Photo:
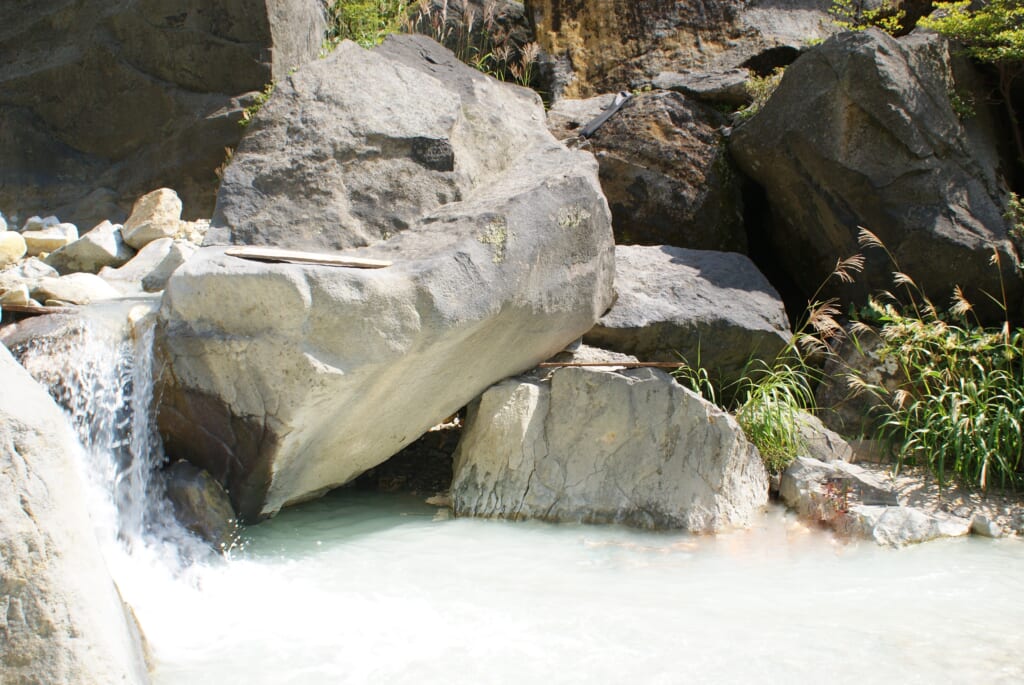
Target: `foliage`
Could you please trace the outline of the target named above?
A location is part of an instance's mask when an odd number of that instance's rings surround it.
[[[266,103],[270,98],[276,87],[276,82],[270,82],[265,85],[263,91],[257,94],[254,98],[253,103],[243,109],[239,125],[245,127],[249,125],[256,114]]]
[[[829,13],[833,24],[847,31],[862,31],[872,27],[876,27],[891,35],[895,35],[904,29],[902,23],[906,16],[906,12],[887,0],[883,0],[877,7],[871,7],[868,0],[833,0]]]
[[[1024,200],[1023,202],[1017,193],[1011,193],[1007,205],[1007,211],[1004,217],[1009,223],[1008,233],[1019,255],[1019,259],[1024,260]],[[1018,263],[1018,268],[1022,268],[1020,263]]]
[[[956,90],[951,90],[948,94],[951,107],[961,123],[976,116],[975,104],[974,99],[970,93],[962,93]]]
[[[351,40],[364,47],[372,47],[379,44],[387,35],[398,32],[404,25],[412,2],[408,0],[335,0],[327,6],[327,21],[328,29],[324,44],[323,52],[330,52],[345,39]]]
[[[735,115],[737,122],[746,121],[758,113],[768,101],[781,82],[785,69],[779,66],[769,75],[752,77],[745,83],[746,90],[752,99],[751,103],[738,110]]]
[[[1022,475],[1017,472],[1024,457],[1021,409],[1024,405],[1024,330],[1012,331],[1008,321],[1001,328],[986,328],[971,320],[972,306],[957,287],[949,312],[941,313],[907,274],[902,273],[894,257],[872,233],[861,229],[862,246],[884,249],[895,267],[894,280],[906,294],[903,308],[890,292],[869,302],[873,317],[881,323],[882,359],[895,359],[906,381],[893,391],[867,384],[862,378],[851,376],[851,385],[870,392],[881,401],[881,437],[893,445],[898,466],[908,462],[929,466],[941,484],[954,477],[984,489],[996,481],[1003,487],[1020,485]],[[994,265],[998,267],[998,253],[994,253]]]

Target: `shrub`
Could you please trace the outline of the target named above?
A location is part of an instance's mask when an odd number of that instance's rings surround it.
[[[872,27],[876,27],[894,36],[903,30],[902,23],[906,16],[906,12],[892,4],[889,0],[885,0],[875,7],[871,7],[868,0],[833,0],[829,13],[831,17],[831,22],[842,29],[850,31],[862,31]]]
[[[750,104],[743,107],[734,114],[737,122],[746,121],[758,113],[768,101],[780,84],[785,71],[784,67],[778,67],[769,75],[752,77],[746,82],[745,87],[752,100]]]
[[[335,0],[327,5],[327,22],[328,28],[323,51],[328,53],[344,40],[351,40],[364,47],[372,47],[379,44],[387,35],[398,32],[404,26],[411,3],[410,0]]]

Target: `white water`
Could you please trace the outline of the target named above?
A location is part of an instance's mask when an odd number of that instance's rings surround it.
[[[712,538],[646,533],[623,528],[468,520],[434,520],[437,509],[404,497],[340,491],[245,531],[246,543],[226,560],[206,555],[152,503],[160,500],[159,480],[150,476],[162,457],[145,410],[151,403],[145,326],[132,343],[91,345],[88,338],[68,365],[77,381],[63,383],[88,449],[88,466],[108,503],[96,502],[109,562],[124,597],[134,608],[155,654],[157,685],[444,683],[1018,683],[1023,681],[1024,545],[1018,541],[956,540],[891,551],[867,543],[843,546],[772,509],[755,529]]]

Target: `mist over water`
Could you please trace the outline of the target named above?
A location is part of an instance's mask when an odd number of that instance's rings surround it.
[[[645,532],[614,526],[555,525],[451,518],[413,497],[340,490],[243,531],[243,542],[224,558],[211,553],[170,517],[157,471],[164,458],[152,421],[152,323],[138,312],[126,326],[127,306],[94,315],[72,343],[23,351],[22,361],[61,400],[83,444],[82,465],[90,484],[97,530],[122,597],[132,606],[153,649],[158,685],[444,683],[1016,683],[1024,681],[1024,582],[1024,546],[1017,540],[952,539],[893,551],[867,543],[843,545],[772,507],[754,529],[711,537]]]

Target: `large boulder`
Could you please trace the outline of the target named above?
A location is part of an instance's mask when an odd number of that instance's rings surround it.
[[[711,377],[726,385],[738,379],[751,359],[772,361],[788,342],[791,334],[783,303],[774,288],[747,257],[734,253],[691,250],[666,246],[620,246],[616,246],[616,303],[583,338],[589,344],[633,355],[645,361],[677,362],[684,358],[690,365],[704,367]]]
[[[391,456],[500,379],[532,367],[584,333],[611,304],[614,254],[608,208],[600,189],[593,156],[561,147],[546,130],[541,102],[531,91],[499,83],[458,62],[448,51],[422,36],[401,36],[370,52],[346,42],[328,59],[305,66],[279,84],[228,168],[208,241],[347,249],[346,254],[393,261],[389,268],[366,270],[309,265],[259,263],[230,256],[223,247],[204,247],[171,277],[163,299],[161,340],[166,363],[160,422],[169,450],[203,467],[226,485],[239,516],[251,521],[346,482]],[[366,74],[373,74],[373,92],[365,88]]]
[[[809,51],[789,68],[767,106],[732,133],[730,149],[741,167],[765,189],[777,223],[769,238],[779,261],[803,290],[813,293],[829,274],[836,260],[858,251],[859,226],[874,232],[894,255],[901,269],[937,302],[945,302],[958,282],[981,311],[990,300],[980,291],[999,294],[1004,283],[1011,311],[1020,306],[1024,285],[1015,270],[1017,256],[1008,237],[1003,205],[1005,189],[997,170],[994,143],[964,127],[949,101],[954,88],[947,41],[933,34],[914,34],[898,39],[874,29],[838,36]],[[881,250],[869,249],[867,269],[853,283],[835,291],[860,302],[870,292],[893,289],[893,265]],[[995,249],[1001,256],[1001,268],[989,264]]]
[[[601,184],[610,205],[617,244],[665,244],[696,249],[747,252],[747,243],[743,220],[742,180],[729,157],[722,131],[727,121],[720,112],[674,91],[657,91],[633,97],[589,138],[589,145],[599,159]],[[606,106],[610,97],[606,95],[584,101],[561,100],[549,111],[549,125],[561,140],[571,135]]]
[[[645,86],[662,71],[687,69],[707,71],[727,70],[745,65],[762,74],[792,61],[809,42],[826,37],[837,29],[829,20],[830,0],[611,0],[599,3],[574,0],[526,0],[525,5],[536,28],[537,40],[547,53],[564,63],[571,75],[550,87],[552,97],[587,97],[599,93]]]
[[[534,518],[556,521],[615,522],[650,528],[680,528],[703,534],[748,525],[768,499],[768,478],[761,458],[732,417],[655,369],[605,370],[586,368],[560,368],[544,379],[524,377],[509,379],[490,388],[469,408],[464,434],[455,455],[452,496],[455,514],[519,519]]]
[[[137,625],[122,602],[103,559],[86,506],[80,470],[73,461],[80,448],[64,416],[44,389],[14,360],[6,348],[0,345],[0,473],[0,559],[0,627],[0,683],[73,683],[85,685],[149,683],[143,647]]]
[[[291,68],[316,56],[326,29],[319,0],[225,0],[213,3],[200,0],[82,0],[78,2],[24,3],[5,7],[0,37],[0,205],[8,215],[25,216],[43,208],[79,225],[92,226],[105,219],[118,220],[138,195],[166,184],[181,192],[187,216],[210,216],[217,184],[214,171],[241,136],[242,111],[267,83],[283,78]]]

